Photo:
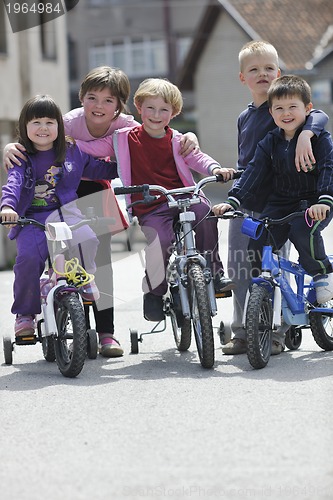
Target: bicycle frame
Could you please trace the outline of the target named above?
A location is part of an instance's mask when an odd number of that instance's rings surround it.
[[[306,284],[307,274],[301,265],[273,253],[273,248],[269,241],[269,235],[267,244],[263,247],[262,260],[262,270],[260,276],[252,278],[251,283],[265,287],[271,295],[273,306],[273,322],[272,327],[276,327],[281,326],[281,309],[284,321],[289,325],[309,325],[309,314],[318,313],[328,313],[327,308],[319,307],[315,307],[316,297],[315,290],[312,279]],[[295,289],[293,289],[290,283],[286,278],[286,275],[295,277]],[[245,320],[249,291],[244,310],[243,322],[245,325]],[[257,221],[267,227],[273,221]],[[252,237],[250,234],[244,231],[244,233]]]
[[[174,261],[171,256],[168,268],[168,274],[175,274],[171,267],[174,266],[179,278],[178,282],[182,311],[185,318],[190,318],[190,308],[187,290],[187,276],[185,271],[188,261],[192,260],[198,263],[204,271],[212,316],[217,315],[217,306],[212,278],[210,269],[208,256],[204,256],[198,253],[196,248],[193,224],[195,220],[195,214],[188,210],[192,205],[201,203],[200,196],[200,192],[204,185],[212,182],[223,181],[223,178],[219,176],[211,176],[202,179],[194,186],[176,188],[169,191],[160,185],[148,185],[132,186],[115,188],[115,194],[129,194],[137,192],[143,193],[143,200],[129,205],[129,207],[139,203],[146,203],[157,198],[149,193],[152,191],[156,191],[164,195],[167,199],[169,208],[178,208],[179,212],[179,219],[182,229],[184,242],[181,250],[177,249],[177,242],[175,243],[174,252]],[[189,195],[189,197],[176,199],[175,195]]]

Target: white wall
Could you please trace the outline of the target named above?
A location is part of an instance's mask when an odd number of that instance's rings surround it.
[[[195,85],[198,127],[198,132],[201,148],[225,166],[234,167],[237,160],[237,120],[238,116],[251,100],[250,92],[239,81],[238,53],[243,44],[249,41],[248,37],[230,17],[226,12],[220,15],[199,62],[195,76]]]

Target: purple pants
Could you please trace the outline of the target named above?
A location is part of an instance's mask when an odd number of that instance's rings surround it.
[[[166,269],[170,255],[170,250],[174,240],[173,224],[179,213],[178,208],[169,208],[167,203],[163,203],[156,209],[144,215],[139,217],[139,223],[144,234],[147,240],[147,245],[145,250],[146,266],[145,275],[142,286],[144,293],[150,292],[160,296],[165,294],[167,290],[166,273]],[[209,206],[204,202],[191,206],[191,210],[195,213],[196,219],[193,225],[195,230],[197,250],[201,253],[207,251],[211,251],[212,269],[213,275],[223,270],[223,266],[218,253],[218,242],[217,219],[214,218],[202,220],[210,210]]]
[[[14,269],[14,275],[15,275],[13,288],[14,300],[11,310],[13,314],[33,315],[41,313],[39,281],[45,267],[45,262],[49,253],[48,244],[44,231],[36,226],[23,226],[16,238],[17,254]],[[96,255],[98,244],[98,240],[95,234],[89,226],[85,225],[73,232],[73,239],[69,241],[69,258],[77,257],[88,273],[94,273],[96,268],[94,260]],[[71,217],[65,217],[65,221],[69,224],[77,222],[82,218],[79,211],[71,210]],[[30,217],[44,223],[50,213],[45,212],[36,214],[29,214]],[[80,257],[79,242],[80,244],[84,263]],[[53,220],[57,218],[52,217]]]

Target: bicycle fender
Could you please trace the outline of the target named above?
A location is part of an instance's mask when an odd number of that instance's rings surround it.
[[[281,291],[280,287],[276,286],[274,290],[273,309],[273,326],[277,328],[277,327],[281,326],[281,321],[282,301]]]
[[[57,328],[54,309],[54,296],[58,288],[63,287],[63,284],[57,284],[48,292],[46,304],[42,304],[43,315],[44,313],[45,329],[45,335],[48,336],[53,334],[57,334]]]
[[[256,278],[252,278],[251,287],[251,289],[253,285],[256,284],[259,286],[266,288],[269,293],[273,295],[275,286],[274,285],[272,282],[262,277],[258,277]]]

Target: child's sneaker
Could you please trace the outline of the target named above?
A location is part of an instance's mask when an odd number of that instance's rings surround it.
[[[104,357],[112,358],[113,357],[118,357],[122,356],[124,352],[120,344],[113,336],[114,335],[106,334],[100,334],[99,336],[100,342],[99,347],[98,349],[100,354]]]
[[[94,280],[89,283],[81,287],[81,294],[83,299],[87,301],[96,301],[99,299],[100,295],[99,291]]]
[[[315,276],[313,280],[316,291],[317,303],[322,304],[332,299],[333,297],[333,272],[328,274],[319,274]]]
[[[35,325],[34,316],[30,315],[22,315],[18,314],[16,318],[15,323],[14,329],[16,337],[20,337],[34,334],[35,329]]]

